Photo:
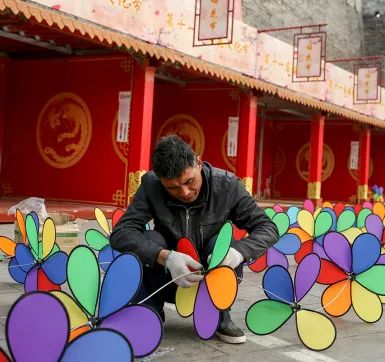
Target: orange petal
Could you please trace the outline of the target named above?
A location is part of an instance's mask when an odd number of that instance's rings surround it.
[[[324,310],[329,314],[333,316],[338,317],[343,315],[350,309],[351,305],[351,281],[347,280],[342,280],[330,286],[323,292],[321,300]]]
[[[89,331],[90,329],[90,328],[87,324],[86,326],[82,326],[71,331],[69,337],[69,342],[70,342],[79,336]]]
[[[300,239],[302,243],[307,242],[305,241],[313,240],[312,236],[311,236],[306,232],[303,229],[296,227],[292,228],[291,228],[286,232],[291,233],[297,235]]]
[[[4,252],[7,256],[14,256],[15,254],[16,243],[12,240],[4,236],[0,236],[0,250]]]
[[[234,302],[237,295],[238,285],[237,278],[235,273],[233,269],[227,266],[221,266],[210,271],[206,276],[206,281],[208,290],[213,303],[217,309],[221,310],[225,310],[231,307]]]
[[[18,208],[16,211],[16,216],[17,222],[20,232],[22,236],[23,243],[26,244],[27,244],[26,233],[25,221],[21,212]]]

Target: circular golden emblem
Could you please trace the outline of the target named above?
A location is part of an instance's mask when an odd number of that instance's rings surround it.
[[[116,113],[112,126],[112,142],[115,152],[118,156],[124,163],[128,163],[129,142],[129,134],[127,142],[117,142],[116,138],[117,138],[118,117],[118,113]]]
[[[297,171],[301,178],[307,182],[309,174],[310,150],[310,143],[305,143],[298,152],[296,158],[296,165]],[[332,174],[334,167],[335,161],[333,152],[331,148],[326,144],[324,144],[323,147],[322,171],[321,176],[321,181],[325,181]]]
[[[228,156],[227,153],[227,146],[228,130],[226,130],[223,136],[221,146],[221,150],[222,156],[226,164],[229,168],[230,171],[235,172],[236,172],[236,156]]]
[[[41,111],[38,120],[36,134],[38,149],[43,159],[50,165],[57,168],[67,168],[77,163],[85,153],[89,145],[92,132],[92,125],[90,113],[88,108],[84,101],[78,96],[72,93],[61,93],[50,98]]]
[[[356,181],[358,181],[358,174],[359,170],[350,169],[349,166],[350,166],[349,157],[348,160],[347,165],[350,176]],[[369,179],[372,176],[373,172],[373,161],[371,157],[370,156],[369,165]]]
[[[162,126],[159,130],[157,137],[159,139],[164,136],[172,134],[176,134],[177,135],[192,147],[195,152],[198,156],[202,156],[204,151],[204,147],[205,143],[204,134],[199,122],[192,117],[188,115],[184,114],[178,114],[173,116],[166,120]]]

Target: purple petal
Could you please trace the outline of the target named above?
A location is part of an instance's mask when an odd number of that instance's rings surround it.
[[[284,267],[286,269],[288,269],[288,261],[285,255],[280,252],[273,247],[267,250],[267,263],[268,267],[270,267],[276,265],[280,265]]]
[[[26,277],[24,285],[24,289],[26,293],[36,291],[38,290],[38,268],[35,266],[29,271]]]
[[[143,305],[131,305],[109,316],[102,321],[101,327],[108,328],[116,330],[124,335],[130,343],[136,357],[140,357],[145,356],[153,352],[159,346],[163,332],[163,326],[159,316],[154,310],[147,306]]]
[[[381,254],[381,255],[378,260],[376,264],[378,264],[385,265],[385,254]]]
[[[213,304],[210,297],[205,280],[203,280],[199,285],[194,307],[194,314],[193,316],[195,329],[200,338],[207,340],[211,338],[215,333],[218,327],[219,321],[220,312]]]
[[[58,361],[67,342],[69,331],[69,322],[66,310],[58,299],[47,293],[36,292],[21,296],[18,300],[12,307],[8,317],[6,327],[9,346],[13,360],[20,361],[38,361],[43,362]]]
[[[315,254],[309,254],[303,258],[301,262],[298,266],[295,275],[294,281],[296,297],[297,302],[301,301],[302,299],[312,287],[316,281],[318,277],[320,271],[321,263],[319,256]]]
[[[330,232],[325,236],[324,241],[324,248],[325,252],[331,261],[341,268],[347,272],[350,272],[352,269],[352,253],[350,244],[346,238],[341,234],[337,232]]]
[[[313,242],[313,253],[317,255],[321,258],[323,259],[330,260],[326,253],[325,252],[324,248],[319,243],[315,242],[314,244]]]
[[[374,234],[380,241],[382,238],[383,231],[384,227],[381,219],[378,215],[372,214],[367,217],[365,221],[365,225],[367,232]]]

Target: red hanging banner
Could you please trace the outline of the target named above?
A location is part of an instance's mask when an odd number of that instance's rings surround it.
[[[193,46],[217,45],[220,44],[232,44],[234,13],[234,0],[196,0],[195,7],[194,29]]]

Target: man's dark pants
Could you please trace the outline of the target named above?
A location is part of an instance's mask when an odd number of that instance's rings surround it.
[[[163,286],[172,280],[170,273],[162,266],[156,263],[153,267],[149,267],[143,266],[143,278],[141,287],[136,296],[134,302],[137,303],[144,299]],[[175,297],[177,286],[174,282],[170,284],[152,297],[144,302],[143,304],[150,306],[156,310],[161,316],[163,313],[164,302],[175,303]],[[161,234],[152,230],[148,230],[143,233],[144,236],[156,243],[165,249],[169,248],[165,240]],[[214,248],[216,237],[215,236],[209,240],[209,241],[203,250],[200,254],[201,262],[204,267],[207,268],[207,257],[211,254]],[[230,319],[229,313],[223,312],[221,314],[221,324],[226,325]],[[243,275],[241,264],[239,267],[235,268],[235,272],[240,279]],[[238,241],[233,240],[232,243],[236,243]]]

